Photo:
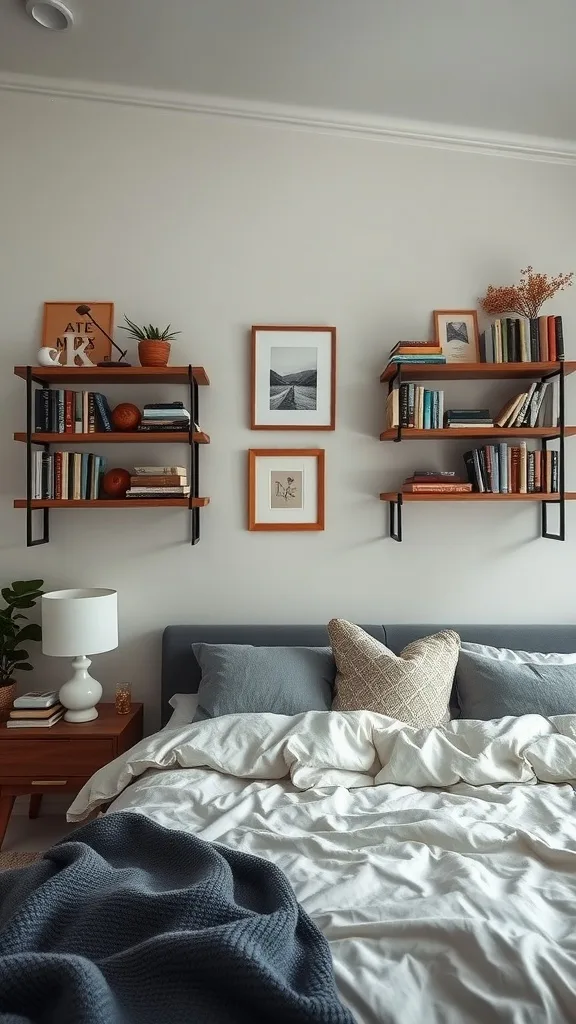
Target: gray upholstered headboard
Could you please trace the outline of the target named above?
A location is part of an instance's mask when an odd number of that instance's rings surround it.
[[[200,680],[200,668],[191,650],[191,644],[197,642],[251,644],[255,646],[328,646],[329,642],[326,627],[321,625],[238,625],[192,626],[167,626],[163,632],[162,649],[162,725],[168,720],[171,712],[168,702],[173,693],[197,693]],[[576,625],[417,625],[363,625],[364,629],[398,653],[412,640],[448,628],[455,629],[464,641],[522,650],[565,653],[576,652]]]

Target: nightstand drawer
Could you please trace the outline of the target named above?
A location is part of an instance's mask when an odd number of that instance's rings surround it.
[[[114,746],[112,739],[84,739],[80,742],[74,739],[52,738],[43,738],[37,742],[29,739],[11,739],[0,745],[0,775],[5,778],[13,777],[43,780],[91,775],[96,770],[114,758]]]

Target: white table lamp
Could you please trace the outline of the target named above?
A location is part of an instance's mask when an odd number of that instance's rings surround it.
[[[57,657],[73,657],[74,676],[60,688],[59,699],[66,710],[65,721],[76,723],[87,722],[99,717],[95,706],[102,697],[102,685],[87,673],[92,661],[85,655],[101,653],[115,649],[118,645],[117,606],[117,591],[96,588],[62,590],[44,594],[41,599],[42,615],[42,649],[44,654]]]

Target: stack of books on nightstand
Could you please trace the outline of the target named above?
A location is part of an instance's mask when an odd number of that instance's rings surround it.
[[[186,469],[181,466],[144,466],[135,468],[134,473],[131,477],[131,485],[126,494],[127,499],[138,499],[187,498],[190,493],[190,487],[188,483]]]
[[[60,704],[57,691],[47,691],[45,692],[30,692],[16,698],[7,724],[7,728],[23,728],[38,727],[47,728],[55,724],[63,717],[64,707]]]

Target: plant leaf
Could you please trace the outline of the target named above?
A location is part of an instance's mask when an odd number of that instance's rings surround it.
[[[10,660],[14,663],[22,662],[27,661],[30,656],[28,653],[29,652],[17,650],[10,655]]]
[[[36,623],[29,623],[19,631],[17,639],[17,646],[27,640],[38,642],[42,639],[42,631],[40,625]]]
[[[29,663],[20,663],[16,666],[17,670],[33,671],[33,666]]]
[[[16,595],[21,595],[28,594],[31,592],[35,592],[40,591],[44,584],[44,580],[38,579],[37,580],[23,581],[18,581],[12,582],[12,589]]]

